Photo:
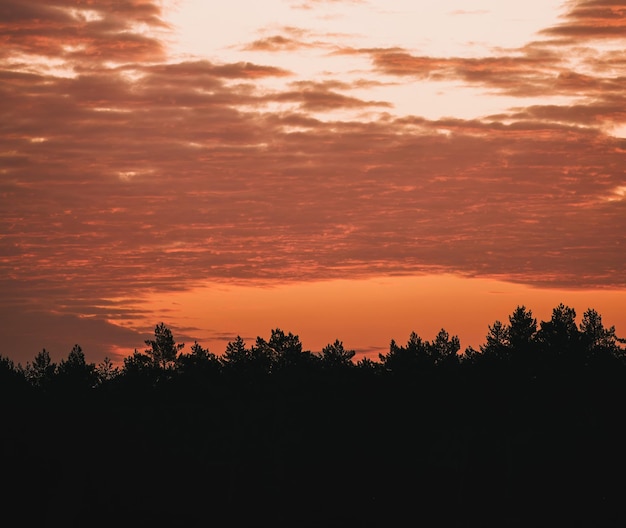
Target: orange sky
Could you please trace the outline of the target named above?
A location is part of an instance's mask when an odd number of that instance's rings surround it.
[[[91,362],[140,350],[157,322],[165,321],[180,342],[197,340],[218,354],[238,333],[250,341],[276,327],[299,334],[306,349],[317,350],[337,338],[364,355],[384,351],[391,338],[403,343],[412,330],[431,340],[441,326],[460,337],[462,347],[480,345],[489,325],[523,303],[542,321],[560,301],[582,312],[593,306],[624,336],[626,327],[626,0],[532,1],[521,3],[451,0],[414,2],[405,0],[232,0],[228,2],[125,0],[4,0],[0,6],[0,206],[1,354],[24,364],[45,346],[58,361],[78,342]]]

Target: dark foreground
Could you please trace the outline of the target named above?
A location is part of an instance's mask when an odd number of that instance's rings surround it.
[[[413,333],[405,347],[392,342],[380,361],[351,361],[354,354],[337,341],[317,355],[304,351],[297,337],[275,329],[269,342],[259,338],[250,349],[238,337],[219,358],[195,343],[190,354],[181,353],[168,328],[159,324],[147,350],[127,358],[121,371],[108,364],[88,365],[78,345],[62,363],[54,366],[45,350],[23,369],[0,356],[1,435],[2,468],[1,520],[17,519],[15,526],[137,526],[408,527],[626,527],[626,352],[612,329],[603,328],[599,314],[589,309],[578,328],[573,310],[561,305],[538,327],[530,312],[519,306],[506,326],[496,321],[480,351],[468,349],[459,355],[459,341],[442,330],[431,343]]]
[[[624,526],[626,488],[625,379],[622,371],[521,382],[501,377],[487,379],[477,374],[436,376],[409,383],[385,377],[362,380],[299,380],[295,386],[287,382],[187,390],[184,386],[145,394],[96,395],[77,401],[54,397],[4,402],[2,444],[4,493],[2,518],[21,518],[30,525],[107,526],[119,524],[139,526],[308,526]]]

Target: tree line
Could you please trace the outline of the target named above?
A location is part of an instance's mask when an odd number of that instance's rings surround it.
[[[35,525],[108,526],[112,524],[198,526],[300,526],[304,527],[377,526],[539,527],[566,526],[618,527],[626,523],[622,500],[626,493],[626,351],[613,326],[605,326],[599,313],[589,308],[577,323],[575,309],[559,303],[548,320],[538,321],[527,307],[518,306],[505,322],[494,321],[480,347],[461,350],[459,339],[443,329],[430,341],[412,332],[405,343],[393,341],[377,359],[359,358],[338,339],[316,353],[305,350],[298,336],[275,328],[267,340],[258,336],[251,345],[236,336],[218,356],[196,342],[187,351],[163,322],[156,325],[153,336],[116,366],[108,358],[96,365],[87,361],[79,344],[56,365],[44,349],[23,366],[0,357],[0,395],[4,404],[0,422],[0,450],[4,455],[3,476],[8,488],[0,496],[0,511],[5,518],[18,518]]]
[[[600,314],[592,308],[585,311],[578,325],[574,308],[560,304],[552,310],[551,319],[538,323],[531,310],[519,305],[504,323],[498,320],[489,326],[485,341],[478,350],[468,347],[462,353],[459,339],[442,328],[432,341],[425,340],[413,331],[404,345],[400,345],[392,338],[387,354],[379,354],[378,362],[364,357],[355,362],[355,351],[347,349],[338,339],[324,347],[319,354],[305,350],[298,336],[277,328],[272,330],[269,340],[259,337],[249,348],[240,336],[228,343],[223,354],[218,356],[196,342],[184,353],[184,343],[177,343],[170,329],[162,322],[156,325],[153,338],[145,341],[146,349],[124,358],[122,367],[114,365],[109,357],[98,364],[88,363],[81,347],[76,343],[66,358],[55,364],[45,348],[23,366],[0,354],[0,369],[4,383],[18,384],[22,381],[37,389],[50,390],[54,388],[75,389],[93,389],[125,379],[162,384],[179,377],[204,375],[208,377],[240,375],[250,377],[286,373],[317,371],[323,373],[344,372],[348,369],[379,374],[400,374],[404,376],[419,372],[467,367],[480,368],[510,367],[534,371],[550,368],[590,367],[624,364],[626,353],[623,346],[626,341],[616,335],[615,326],[605,327]]]

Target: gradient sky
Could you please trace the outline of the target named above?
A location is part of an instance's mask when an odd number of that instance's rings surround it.
[[[505,320],[517,305],[525,305],[542,321],[560,301],[582,313],[591,306],[623,337],[626,326],[626,0],[604,0],[503,2],[498,0],[231,0],[222,3],[197,0],[0,0],[0,353],[24,364],[45,347],[56,361],[67,356],[74,342],[82,346],[89,361],[129,356],[162,320],[189,346],[196,340],[217,354],[239,333],[249,344],[277,327],[299,335],[305,348],[316,351],[338,338],[361,355],[386,351],[392,338],[403,344],[413,330],[430,341],[441,327],[461,338],[461,347],[478,347],[495,319]]]

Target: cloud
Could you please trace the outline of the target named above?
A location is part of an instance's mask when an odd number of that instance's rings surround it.
[[[503,278],[540,286],[625,287],[626,201],[619,198],[626,183],[626,140],[610,136],[604,128],[624,121],[624,55],[608,51],[599,57],[582,53],[585,71],[570,69],[552,42],[475,59],[420,56],[399,48],[340,49],[340,53],[371,57],[372,72],[360,72],[361,80],[299,79],[283,68],[251,62],[164,61],[162,41],[134,32],[131,20],[158,25],[160,10],[146,2],[100,3],[96,15],[70,13],[70,2],[3,4],[3,54],[0,60],[1,133],[0,188],[4,206],[0,212],[0,271],[5,311],[15,311],[31,321],[42,317],[56,353],[68,348],[64,330],[77,323],[82,330],[71,338],[102,355],[113,342],[134,346],[142,332],[121,326],[146,314],[127,310],[119,299],[140,299],[144,292],[171,292],[209,281],[265,283],[392,274],[446,273]],[[577,97],[569,104],[526,104],[483,119],[438,119],[390,114],[390,102],[363,97],[363,90],[389,80],[379,74],[400,79],[455,80],[502,94],[547,93]],[[73,74],[60,77],[43,65],[26,66],[14,58],[27,51],[66,61]],[[60,34],[69,27],[79,51],[66,51]],[[14,323],[10,344],[27,334],[26,325]],[[95,62],[87,51],[92,45],[101,50]],[[613,69],[595,71],[592,65],[604,63]],[[126,46],[128,42],[145,43],[145,48]]]
[[[106,357],[118,364],[136,348],[143,349],[143,340],[149,336],[111,323],[97,317],[82,317],[72,314],[56,314],[44,309],[35,311],[23,311],[19,304],[10,306],[2,305],[1,311],[6,330],[2,331],[4,349],[1,355],[10,357],[14,362],[25,366],[27,362],[32,362],[36,355],[44,348],[51,354],[51,359],[57,364],[66,358],[74,345],[79,344],[90,362],[99,363]]]
[[[268,51],[272,52],[283,51],[294,51],[302,48],[306,48],[311,46],[310,44],[291,38],[285,37],[281,35],[275,35],[256,40],[249,44],[245,45],[242,49],[246,51]]]
[[[555,79],[559,74],[568,75],[562,68],[562,57],[556,53],[537,49],[522,50],[506,55],[498,55],[480,58],[448,57],[435,57],[414,55],[405,50],[396,48],[384,49],[360,49],[344,48],[334,52],[338,54],[355,55],[370,55],[375,70],[385,75],[407,77],[417,80],[442,81],[459,81],[473,85],[482,86],[505,95],[528,97],[544,94],[548,91],[552,94],[559,92],[554,90]]]
[[[294,91],[287,91],[269,96],[269,99],[278,102],[294,102],[299,103],[301,109],[307,111],[326,111],[343,108],[390,107],[393,105],[385,101],[365,101],[361,99],[344,95],[332,90],[334,88],[345,89],[350,86],[345,83],[300,81],[292,84]]]
[[[0,8],[0,36],[3,46],[0,56],[7,59],[19,54],[59,58],[65,61],[78,61],[83,60],[124,62],[142,60],[158,60],[164,56],[164,47],[157,38],[145,35],[138,31],[138,24],[154,29],[162,29],[167,26],[161,19],[161,10],[155,3],[129,0],[114,2],[101,1],[96,4],[88,4],[87,8],[68,0],[39,1],[35,0],[6,0]]]
[[[563,68],[561,56],[554,53],[549,53],[545,51],[527,50],[523,53],[477,58],[417,56],[403,50],[393,48],[388,50],[384,49],[364,50],[345,49],[336,53],[355,54],[361,53],[370,55],[375,69],[386,75],[411,77],[418,80],[443,81],[460,81],[498,91],[503,95],[512,95],[522,97],[529,97],[548,92],[552,95],[560,93],[574,93],[577,88],[584,89],[583,82],[585,78]],[[599,81],[594,78],[586,78],[587,83]],[[575,85],[577,79],[579,84]]]
[[[560,37],[539,39],[516,50],[494,50],[493,55],[482,57],[436,57],[416,54],[401,48],[337,48],[336,54],[370,56],[374,70],[388,76],[421,80],[465,83],[469,86],[481,87],[493,94],[521,98],[570,97],[572,102],[534,106],[519,113],[510,113],[507,119],[524,119],[528,118],[549,119],[551,115],[557,122],[577,123],[586,126],[595,126],[606,129],[625,122],[623,110],[623,85],[626,80],[626,62],[620,48],[592,47],[597,38],[619,38],[623,42],[626,37],[624,9],[624,2],[598,1],[572,2],[562,22],[539,33],[539,37]],[[576,35],[576,39],[559,38],[568,35]]]
[[[336,46],[335,42],[350,37],[349,35],[333,32],[316,32],[299,27],[289,26],[281,26],[278,34],[274,27],[263,29],[260,33],[264,36],[238,48],[243,51],[259,52],[289,52],[307,49],[314,49],[333,50]],[[272,35],[265,35],[271,31]]]
[[[307,0],[303,1],[297,0],[289,0],[291,4],[292,9],[312,10],[322,5],[327,4],[359,5],[367,3],[366,0]]]
[[[581,38],[588,39],[623,39],[626,32],[626,6],[622,0],[585,0],[571,3],[572,8],[565,16],[564,22],[553,27],[547,28],[540,33],[545,35],[564,38],[572,40]]]
[[[512,112],[505,117],[510,119],[523,120],[542,120],[591,126],[604,126],[608,123],[622,123],[626,122],[626,98],[622,98],[616,97],[609,100],[585,104],[571,105],[567,106],[563,105],[535,105],[524,108],[517,112]]]

